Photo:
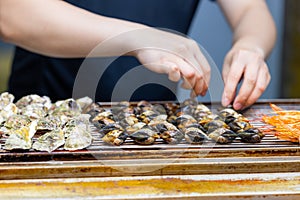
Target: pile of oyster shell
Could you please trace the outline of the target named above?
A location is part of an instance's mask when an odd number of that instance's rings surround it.
[[[86,97],[76,100],[72,99],[68,99],[52,103],[49,97],[45,96],[31,95],[26,96],[14,103],[14,96],[6,92],[0,95],[0,138],[4,139],[5,143],[2,148],[6,150],[22,149],[27,150],[32,149],[40,151],[46,151],[51,152],[62,146],[66,150],[74,150],[86,148],[92,143],[91,127],[89,121],[90,115],[86,114],[82,114],[82,111],[93,102],[90,98]]]

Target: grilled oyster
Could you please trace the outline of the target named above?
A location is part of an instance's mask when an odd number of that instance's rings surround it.
[[[92,141],[93,137],[92,139],[91,131],[88,127],[84,128],[75,126],[69,133],[69,135],[65,141],[64,149],[72,151],[85,148],[91,145]]]
[[[70,98],[70,99],[59,101],[56,102],[53,110],[50,111],[49,114],[54,115],[64,115],[70,117],[72,117],[80,115],[82,111],[80,106],[78,104],[74,99]]]
[[[180,130],[184,131],[186,127],[192,124],[196,124],[197,122],[197,121],[193,116],[182,113],[183,114],[181,114],[176,118],[176,122],[177,126]]]
[[[209,133],[208,136],[210,138],[216,142],[222,144],[224,144],[232,142],[237,136],[237,134],[231,130],[228,129],[223,127],[219,127],[221,128],[218,128]]]
[[[213,120],[209,122],[204,125],[204,127],[207,131],[208,134],[212,132],[217,129],[222,128],[230,129],[229,128],[229,126],[224,122],[220,120]]]
[[[160,118],[152,120],[148,125],[161,134],[159,134],[159,135],[161,139],[170,144],[175,144],[180,143],[183,138],[184,138],[184,134],[180,131],[178,130],[176,126],[162,119],[165,119],[165,117],[161,119]]]
[[[152,120],[158,116],[158,113],[154,112],[156,111],[151,110],[147,110],[143,112],[139,115],[139,119],[143,122],[147,124]]]
[[[31,140],[36,131],[37,122],[36,121],[32,121],[29,126],[23,126],[20,128],[15,130],[11,130],[7,139],[5,143],[4,149],[8,150],[17,149],[30,149],[32,145],[32,140]]]
[[[153,144],[158,137],[159,139],[159,137],[158,133],[154,131],[149,128],[143,128],[139,130],[131,134],[130,133],[130,138],[134,140],[136,143],[146,145]]]
[[[257,143],[261,141],[261,140],[264,136],[264,135],[259,129],[255,128],[252,128],[248,129],[238,133],[238,135],[241,139],[242,142],[249,143]]]
[[[109,132],[115,130],[120,130],[124,131],[124,130],[119,124],[115,123],[114,124],[110,124],[106,125],[102,128],[100,129],[99,133],[104,136],[105,135]]]
[[[9,104],[2,108],[0,108],[0,124],[1,124],[7,120],[10,116],[18,114],[19,109],[18,109],[14,103],[9,103]]]
[[[209,108],[206,105],[199,103],[198,104],[195,108],[194,113],[193,111],[193,116],[198,120],[200,120],[207,116],[212,114],[212,113]]]
[[[118,146],[124,143],[124,142],[128,136],[124,131],[125,130],[119,129],[116,129],[112,130],[105,134],[103,138],[101,139],[106,143],[114,145],[118,145]]]
[[[37,119],[42,118],[46,116],[48,112],[47,108],[40,104],[31,104],[24,107],[20,110],[20,112],[21,114],[29,117],[33,119]]]
[[[229,123],[228,122],[228,126],[230,127],[230,129],[236,132],[239,132],[252,128],[252,126],[249,122],[245,121],[244,121],[235,120]]]
[[[63,126],[68,120],[69,119],[65,116],[54,116],[50,115],[44,118],[40,118],[38,121],[37,128],[38,131],[50,131],[63,127]]]
[[[86,96],[87,97],[83,97],[76,100],[77,105],[78,104],[82,111],[86,111],[90,106],[93,102],[94,101],[90,98]]]
[[[85,129],[86,130],[91,131],[90,128],[91,125],[89,121],[90,115],[88,114],[81,114],[77,116],[67,121],[67,122],[64,126],[63,130],[65,134],[65,137],[67,137],[73,132],[76,127],[81,129]]]
[[[107,125],[116,123],[115,118],[114,120],[114,116],[111,110],[107,109],[109,110],[103,110],[103,111],[98,113],[94,118],[92,118],[91,122],[99,129],[100,129]]]
[[[154,109],[153,108],[153,106],[150,102],[143,100],[137,103],[137,107],[140,112],[144,112],[145,111]]]
[[[205,133],[200,129],[195,127],[188,127],[184,132],[185,136],[185,140],[190,143],[193,144],[201,144],[205,141],[209,139]]]
[[[127,134],[128,133],[129,135],[147,126],[147,124],[143,122],[138,122],[134,124],[131,126],[127,126],[125,129]]]
[[[20,115],[16,114],[18,115],[13,115],[8,118],[4,124],[4,128],[5,127],[8,129],[15,130],[19,129],[24,126],[28,126],[31,122],[32,121],[28,116],[22,115]]]
[[[65,143],[65,139],[64,132],[60,129],[56,129],[46,133],[38,138],[36,142],[33,143],[32,148],[39,151],[46,151],[50,153],[51,152],[55,150],[61,146]]]
[[[246,118],[241,114],[231,108],[226,108],[219,111],[218,115],[218,119],[223,121],[227,124],[228,124],[233,121],[241,121],[248,122],[248,119]]]
[[[140,121],[138,119],[135,115],[132,114],[130,115],[125,117],[121,120],[120,121],[120,125],[124,127],[132,126]]]
[[[16,102],[16,106],[21,109],[29,105],[36,104],[42,105],[45,109],[49,110],[52,106],[52,104],[50,98],[46,96],[41,97],[41,96],[34,94],[32,95],[28,95],[23,97],[19,100]]]
[[[1,93],[0,98],[0,109],[2,109],[8,105],[12,103],[13,103],[15,97],[11,94],[7,92],[3,92],[5,93]]]

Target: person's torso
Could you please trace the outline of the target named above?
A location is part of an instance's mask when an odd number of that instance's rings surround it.
[[[16,48],[9,86],[9,91],[13,93],[17,99],[25,95],[34,93],[42,95],[47,95],[56,100],[72,97],[72,89],[77,72],[84,59],[63,59],[53,58],[36,54],[20,48]],[[95,13],[102,15],[142,23],[154,27],[166,28],[186,34],[190,24],[198,2],[197,0],[112,0],[68,0],[67,2]],[[110,65],[101,78],[97,94],[97,101],[110,101],[112,91],[117,81],[128,71],[139,64],[135,58],[126,58],[120,58]],[[174,99],[174,94],[165,88],[153,84],[153,87],[145,86],[142,91],[136,93],[132,100],[146,99],[147,100],[167,100]]]

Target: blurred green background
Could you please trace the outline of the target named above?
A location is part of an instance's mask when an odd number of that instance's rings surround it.
[[[8,79],[10,72],[10,68],[12,60],[12,54],[14,46],[4,43],[0,41],[0,92],[6,91],[7,87]]]

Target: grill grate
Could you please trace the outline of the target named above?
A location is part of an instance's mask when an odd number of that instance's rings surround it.
[[[94,139],[92,145],[86,149],[70,152],[60,148],[55,151],[50,153],[46,152],[39,152],[32,150],[25,151],[21,150],[7,151],[0,148],[0,161],[10,161],[39,160],[45,160],[58,158],[61,159],[92,159],[96,154],[105,156],[112,155],[117,157],[125,154],[128,155],[133,152],[143,154],[147,152],[155,157],[155,155],[167,153],[167,154],[184,150],[187,152],[209,151],[213,156],[220,155],[220,152],[234,153],[241,152],[247,152],[252,151],[252,156],[254,151],[258,153],[264,152],[273,155],[271,152],[284,152],[284,155],[289,155],[294,154],[299,155],[300,149],[299,144],[277,139],[273,134],[272,126],[264,124],[261,120],[262,115],[272,115],[273,113],[267,102],[258,102],[249,109],[243,112],[243,115],[248,118],[253,126],[262,130],[265,134],[265,136],[260,143],[250,144],[252,143],[243,143],[238,138],[229,144],[220,144],[210,141],[204,143],[200,145],[198,144],[187,144],[184,140],[179,144],[166,144],[161,140],[157,140],[155,144],[151,145],[137,145],[131,139],[126,140],[124,144],[120,146],[114,146],[108,145],[101,141],[100,135],[96,132],[92,133]],[[285,109],[293,109],[300,110],[300,102],[296,102],[274,102],[279,106]],[[211,103],[210,108],[213,112],[219,105]],[[3,146],[5,142],[4,138],[0,139],[0,144]],[[114,159],[114,156],[109,158]]]

